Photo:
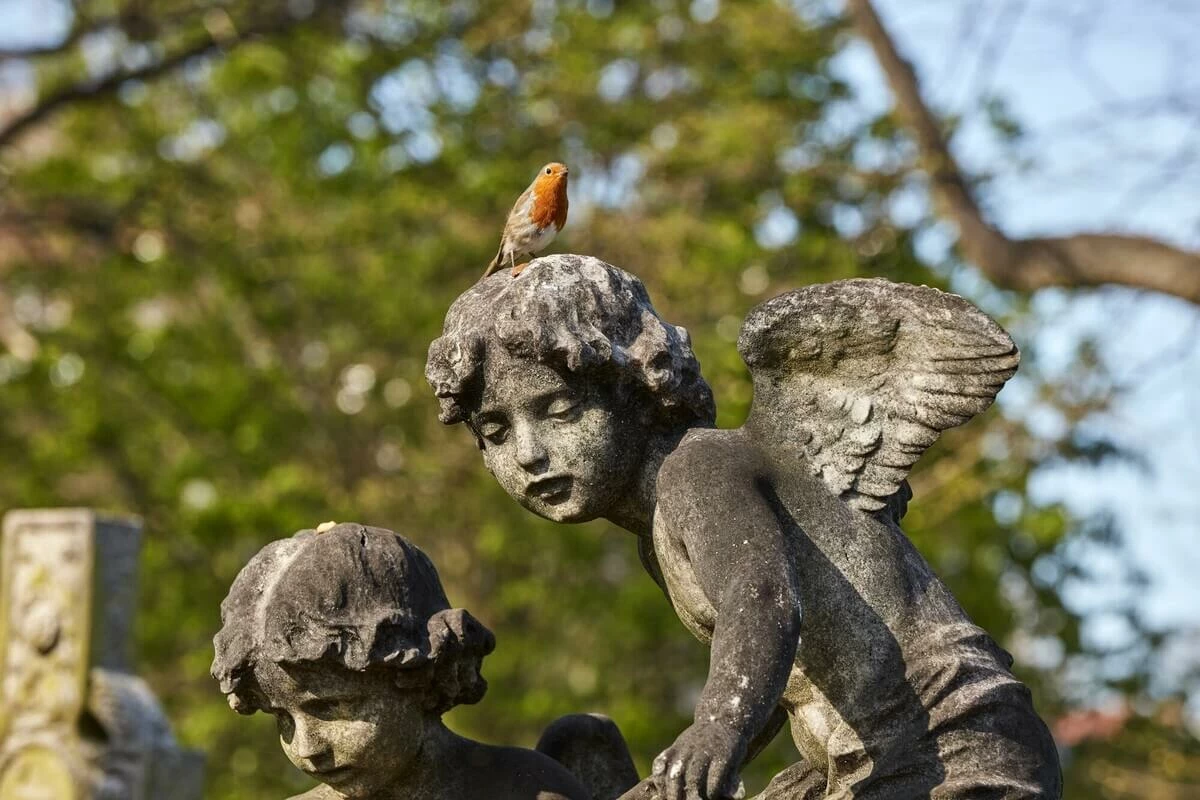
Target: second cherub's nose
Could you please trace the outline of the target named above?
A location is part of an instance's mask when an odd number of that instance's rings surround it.
[[[301,717],[295,720],[291,739],[288,743],[294,756],[306,762],[318,771],[325,769],[332,763],[333,754],[332,747],[320,730],[319,726]]]

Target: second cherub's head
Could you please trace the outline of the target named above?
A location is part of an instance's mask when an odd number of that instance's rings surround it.
[[[578,522],[601,517],[629,494],[639,477],[647,446],[657,438],[670,438],[692,427],[711,425],[715,414],[711,392],[701,375],[686,329],[664,322],[655,311],[640,280],[595,258],[560,254],[536,260],[516,279],[502,273],[480,282],[459,297],[448,311],[442,336],[431,344],[425,374],[441,404],[441,420],[448,424],[463,422],[474,432],[486,464],[501,486],[524,507],[553,521]]]
[[[463,610],[450,608],[432,563],[417,547],[391,531],[346,522],[320,534],[309,530],[267,545],[241,570],[221,608],[222,628],[213,641],[217,653],[211,670],[234,710],[247,715],[261,710],[276,716],[282,748],[293,763],[346,798],[370,798],[400,782],[413,770],[424,740],[446,710],[458,704],[478,702],[487,686],[479,671],[483,657],[495,647],[492,634]]]

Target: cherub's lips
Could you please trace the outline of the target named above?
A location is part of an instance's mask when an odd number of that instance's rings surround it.
[[[324,783],[337,783],[352,775],[354,770],[353,765],[347,764],[335,767],[320,769],[312,769],[306,770],[311,776]]]
[[[526,495],[551,504],[561,503],[569,497],[572,486],[573,480],[570,476],[552,476],[533,481],[527,486]]]

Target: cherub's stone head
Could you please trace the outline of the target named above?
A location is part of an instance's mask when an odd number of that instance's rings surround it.
[[[320,534],[309,530],[267,545],[241,570],[221,608],[222,628],[214,640],[216,655],[211,669],[233,709],[246,715],[261,710],[276,716],[283,750],[294,764],[347,798],[368,798],[402,774],[420,750],[427,727],[454,705],[477,702],[487,689],[479,670],[483,657],[495,647],[492,634],[463,610],[450,608],[432,563],[417,547],[391,531],[347,523]]]
[[[661,320],[639,279],[589,256],[558,255],[535,260],[516,279],[503,272],[478,283],[457,299],[446,316],[443,336],[431,344],[425,374],[441,404],[441,420],[448,424],[463,422],[474,432],[487,466],[505,490],[527,509],[556,521],[583,521],[599,517],[631,490],[649,441],[696,426],[712,424],[715,412],[711,392],[702,377],[686,330]]]

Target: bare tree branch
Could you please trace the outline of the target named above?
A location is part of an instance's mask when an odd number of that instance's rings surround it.
[[[957,31],[952,38],[952,46],[947,48],[948,56],[941,70],[941,75],[957,75],[966,59],[966,54],[970,52],[975,44],[975,39],[985,17],[978,8],[970,7],[963,7],[959,12]]]
[[[75,21],[72,27],[60,41],[39,45],[0,47],[0,60],[27,59],[64,53],[72,48],[89,35],[121,29],[132,35],[151,35],[161,28],[201,18],[205,12],[228,10],[223,6],[216,6],[209,3],[200,3],[164,12],[156,12],[152,17],[146,13],[143,2],[132,0],[112,14],[94,17],[85,16],[77,7]]]
[[[71,48],[87,35],[116,27],[120,21],[119,17],[113,16],[86,23],[78,24],[60,41],[50,44],[21,47],[8,47],[0,48],[0,60],[31,58],[41,56],[61,53]]]
[[[286,8],[276,13],[238,26],[221,27],[206,25],[207,31],[190,43],[148,65],[132,70],[118,70],[102,78],[79,82],[60,87],[43,97],[32,107],[9,120],[0,130],[0,148],[8,146],[25,130],[42,122],[64,107],[103,99],[114,93],[125,83],[132,80],[150,80],[172,71],[192,59],[231,47],[243,41],[260,36],[281,33],[304,21],[288,13]],[[337,6],[336,0],[328,0],[318,5],[318,12]]]
[[[987,220],[952,154],[941,125],[921,95],[920,84],[912,66],[904,60],[870,0],[847,0],[848,10],[858,32],[870,44],[894,94],[897,112],[914,134],[939,212],[959,226],[961,253],[998,286],[1027,292],[1049,286],[1080,287],[1116,284],[1166,293],[1200,305],[1200,255],[1148,237],[1098,232],[1055,237],[1011,239]]]
[[[994,23],[991,35],[985,39],[974,69],[974,75],[971,82],[974,88],[971,93],[971,97],[982,97],[989,94],[997,66],[1005,53],[1022,16],[1027,8],[1028,0],[1016,0],[1001,9]]]

